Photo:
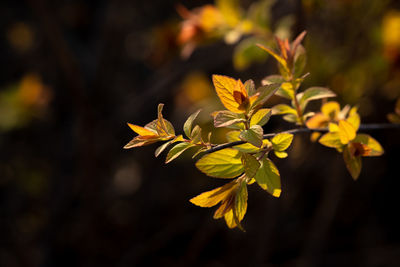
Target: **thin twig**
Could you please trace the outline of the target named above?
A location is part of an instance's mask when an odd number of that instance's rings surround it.
[[[328,132],[328,128],[316,128],[312,129],[306,128],[294,128],[296,129],[292,129],[285,131],[277,133],[271,133],[265,134],[263,135],[263,139],[269,138],[274,136],[280,133],[288,133],[295,134],[302,133],[323,132]],[[364,124],[360,125],[359,130],[362,131],[380,130],[385,129],[400,129],[400,124],[381,123],[383,124]],[[210,153],[218,151],[227,148],[246,143],[245,141],[236,141],[217,145],[206,151],[204,152],[206,153]]]

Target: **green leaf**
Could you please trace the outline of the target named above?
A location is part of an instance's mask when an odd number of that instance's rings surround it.
[[[214,118],[214,126],[218,128],[219,127],[226,127],[233,126],[234,129],[241,128],[233,124],[243,123],[241,122],[246,122],[243,115],[242,114],[238,114],[227,110],[222,110],[224,111],[218,111],[211,114]]]
[[[202,109],[200,109],[195,112],[196,113],[191,114],[185,122],[183,128],[184,132],[188,138],[190,138],[192,130],[192,126],[193,122],[197,117],[201,110]]]
[[[271,139],[271,142],[274,150],[277,151],[283,151],[287,149],[290,145],[293,139],[293,134],[287,133],[280,133],[276,135]]]
[[[359,177],[361,170],[362,165],[361,156],[353,156],[348,148],[348,146],[346,146],[343,151],[343,156],[346,166],[352,177],[355,181]]]
[[[248,195],[247,186],[246,182],[241,182],[235,199],[235,204],[233,210],[233,215],[235,222],[239,229],[243,231],[245,231],[241,225],[240,223],[243,219],[247,210],[247,205]]]
[[[275,93],[279,88],[280,85],[278,84],[269,84],[271,85],[266,85],[262,86],[257,89],[257,94],[258,92],[259,96],[254,102],[252,105],[252,107],[256,107],[257,105],[261,105],[265,103],[271,96],[275,94]]]
[[[168,163],[175,159],[179,156],[185,151],[190,148],[195,146],[196,145],[189,143],[184,142],[180,143],[171,148],[171,149],[168,153],[166,158],[166,162],[164,163]]]
[[[241,153],[237,150],[231,148],[227,148],[205,155],[196,162],[196,167],[201,171],[207,175],[212,177],[221,178],[233,178],[243,173],[244,169],[241,159]]]
[[[251,117],[250,122],[250,126],[257,125],[264,126],[269,120],[271,116],[271,109],[260,109]]]
[[[335,97],[337,95],[336,94],[327,88],[321,87],[311,87],[304,91],[302,96],[299,102],[303,109],[306,107],[309,101],[320,99],[331,97]]]
[[[242,131],[239,136],[240,139],[244,141],[248,142],[253,145],[257,147],[262,147],[263,141],[263,130],[261,126],[259,125],[254,125],[250,127],[250,129]]]
[[[271,194],[276,197],[279,197],[281,193],[281,187],[280,176],[279,172],[277,168],[272,161],[267,158],[266,158],[262,160],[261,167],[260,167],[254,178],[261,188],[262,188]]]
[[[288,105],[284,104],[278,104],[272,108],[272,115],[290,114],[296,115],[297,117],[297,111],[293,108]]]
[[[193,129],[191,133],[190,138],[193,144],[194,143],[201,143],[202,141],[201,133],[201,129],[199,125],[196,125]]]
[[[301,76],[306,65],[307,58],[306,56],[306,52],[303,46],[301,45],[299,45],[296,50],[296,52],[294,60],[294,75],[295,77],[299,77]]]
[[[252,79],[248,79],[250,80],[247,80],[244,84],[246,90],[249,96],[251,96],[255,94],[256,93],[254,81]]]
[[[319,139],[319,141],[318,142],[323,145],[329,147],[336,148],[336,149],[344,147],[340,140],[340,137],[338,132],[330,132],[325,134]]]
[[[290,100],[292,100],[294,99],[295,91],[292,84],[288,82],[285,82],[281,84],[276,94],[282,97],[286,98]]]
[[[174,142],[174,140],[171,140],[167,142],[158,147],[155,151],[155,157],[158,157],[170,144]]]
[[[254,177],[260,166],[260,164],[258,160],[253,156],[249,154],[245,153],[243,153],[242,156],[242,160],[245,172],[247,177],[252,178]]]
[[[285,82],[286,80],[280,75],[271,75],[266,77],[261,81],[262,85],[279,84],[281,84]]]
[[[272,49],[259,44],[256,45],[262,49],[267,52],[275,58],[283,69],[285,73],[290,73],[289,69],[288,68],[287,64],[284,58],[283,58],[273,51]]]

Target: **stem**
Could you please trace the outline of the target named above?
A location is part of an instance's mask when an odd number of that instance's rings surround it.
[[[296,95],[297,89],[292,77],[291,82],[292,86],[295,92],[294,98],[294,102],[296,109],[298,117],[299,117],[301,126],[304,126],[305,124],[303,117],[303,113],[301,109],[300,105],[297,98],[297,93]]]
[[[298,128],[292,129],[277,133],[271,133],[265,134],[263,135],[263,139],[269,138],[274,136],[280,133],[287,133],[296,134],[301,133],[324,132],[329,132],[328,128],[316,128],[312,129],[301,127],[303,128]],[[360,131],[385,130],[383,129],[400,129],[400,124],[381,123],[383,124],[361,124],[359,128]],[[210,153],[218,151],[227,148],[246,143],[245,141],[236,141],[228,143],[217,145],[205,151],[205,153]]]

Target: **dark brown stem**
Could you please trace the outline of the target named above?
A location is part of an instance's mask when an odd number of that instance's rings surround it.
[[[280,133],[289,133],[294,134],[303,133],[322,132],[326,132],[330,131],[326,128],[317,128],[313,129],[305,128],[294,128],[296,129],[292,129],[285,131],[277,133],[272,133],[264,134],[263,137],[264,139],[272,137]],[[400,124],[381,123],[383,124],[364,124],[360,125],[359,130],[360,131],[370,131],[374,130],[393,129],[400,129]],[[206,151],[204,152],[206,153],[210,153],[218,151],[227,148],[246,143],[245,141],[236,141],[228,143],[217,145]]]

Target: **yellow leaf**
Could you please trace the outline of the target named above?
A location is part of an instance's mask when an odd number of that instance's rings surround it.
[[[289,69],[285,60],[285,59],[280,56],[271,49],[260,44],[257,44],[257,46],[264,50],[274,57],[279,63],[283,68],[286,73],[290,73]]]
[[[190,198],[190,202],[198,206],[203,207],[211,207],[216,205],[220,202],[225,199],[236,189],[238,185],[236,181],[231,181],[233,182],[228,183],[221,187],[216,188],[210,191],[205,192],[191,199]]]
[[[231,148],[227,148],[205,155],[196,162],[195,166],[201,171],[207,175],[212,177],[221,178],[233,178],[242,174],[244,170],[241,159],[241,153],[237,150]]]
[[[339,130],[340,130],[338,125],[335,123],[329,123],[328,128],[329,128],[329,132],[339,132]]]
[[[342,120],[340,120],[339,123],[339,134],[340,140],[342,144],[347,144],[356,137],[356,131],[352,125],[346,121]]]
[[[356,131],[358,130],[360,123],[360,117],[358,113],[357,112],[357,107],[353,107],[349,112],[349,115],[346,121],[351,124]]]
[[[319,128],[323,128],[327,126],[329,119],[325,114],[321,113],[318,113],[314,115],[314,116],[307,120],[306,125],[308,128],[312,129]]]
[[[320,143],[325,146],[335,148],[341,148],[343,145],[340,140],[339,134],[340,133],[336,132],[333,133],[330,132],[325,134],[319,139],[319,143]]]
[[[273,162],[267,158],[263,160],[261,166],[255,176],[255,179],[261,188],[265,190],[271,194],[276,197],[279,197],[281,193],[281,187],[280,176],[279,172],[277,168]]]
[[[340,106],[338,102],[334,101],[330,101],[322,105],[321,109],[322,113],[329,117],[331,119],[335,119],[340,111]]]
[[[369,149],[370,150],[366,153],[361,156],[379,156],[383,154],[384,153],[384,149],[382,147],[379,142],[370,136],[366,134],[357,134],[356,138],[352,141],[355,142],[357,142],[367,146]]]
[[[240,80],[238,81],[232,78],[226,76],[220,75],[212,75],[213,83],[216,90],[217,94],[225,108],[235,113],[245,113],[245,108],[243,107],[243,103],[248,97],[247,93],[243,84]],[[236,100],[240,99],[240,103]]]
[[[128,126],[136,133],[141,136],[153,136],[158,137],[158,135],[154,132],[148,129],[144,128],[140,126],[134,125],[130,123],[127,123]]]
[[[359,177],[361,170],[362,163],[361,160],[361,156],[356,156],[352,155],[347,145],[344,149],[343,153],[343,157],[347,168],[351,175],[354,180],[355,180]]]

